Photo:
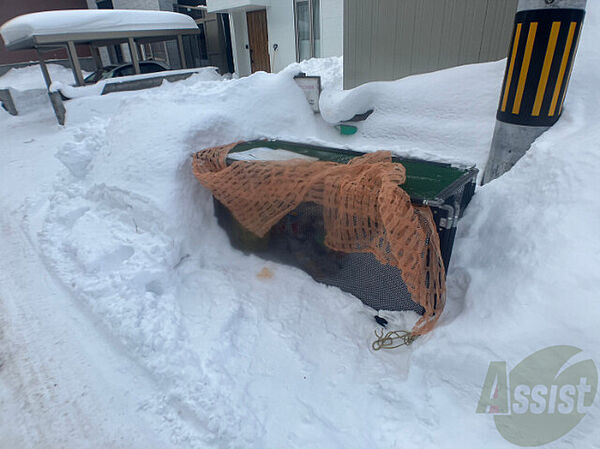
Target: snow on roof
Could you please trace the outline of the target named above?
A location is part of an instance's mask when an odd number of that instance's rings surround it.
[[[71,33],[91,33],[114,32],[171,30],[176,29],[197,29],[197,25],[191,17],[180,13],[164,11],[120,10],[60,10],[26,14],[12,19],[0,26],[0,33],[7,47],[17,42],[37,36]]]

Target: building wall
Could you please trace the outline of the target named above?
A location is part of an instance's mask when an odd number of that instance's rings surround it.
[[[294,24],[294,12],[293,1],[281,0],[274,0],[267,9],[267,20],[269,40],[269,50],[271,62],[271,71],[278,72],[291,63],[296,61],[296,50]],[[278,50],[274,52],[273,45],[278,44]]]
[[[87,9],[86,0],[0,0],[0,25],[13,18],[24,14],[49,10],[72,9]],[[0,38],[0,65],[15,64],[38,60],[37,53],[32,50],[9,51],[4,47],[4,42]],[[44,55],[48,59],[63,59],[67,58],[65,51],[56,51]],[[79,48],[78,51],[81,56],[90,56],[89,49],[85,48]]]
[[[344,0],[321,0],[321,34],[322,38],[321,47],[321,57],[325,57],[342,56],[344,48],[344,30],[343,32],[344,18],[343,10],[344,8]]]
[[[296,61],[296,43],[294,17],[294,0],[288,0],[261,0],[266,6],[252,5],[235,9],[229,11],[230,15],[236,72],[241,76],[248,76],[251,72],[250,58],[248,47],[248,34],[246,16],[247,11],[259,9],[266,9],[269,42],[268,46],[272,71],[277,72]],[[339,56],[343,55],[343,44],[344,40],[343,27],[343,0],[321,0],[320,28],[321,34],[321,57]],[[222,5],[213,1],[212,5]],[[247,5],[247,1],[238,3]],[[273,50],[276,43],[278,50]]]
[[[423,73],[465,64],[498,60],[506,57],[513,26],[518,0],[344,0],[344,88],[352,88],[369,81],[392,80],[414,74]]]

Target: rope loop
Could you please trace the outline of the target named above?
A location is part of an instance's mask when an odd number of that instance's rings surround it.
[[[418,335],[413,335],[410,331],[402,330],[390,331],[384,334],[385,330],[382,328],[379,333],[377,329],[374,332],[377,339],[372,344],[372,350],[377,351],[383,349],[394,349],[403,346],[410,346],[418,337]]]

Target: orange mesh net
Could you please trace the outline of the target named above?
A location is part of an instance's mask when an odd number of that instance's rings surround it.
[[[313,202],[322,206],[326,233],[325,244],[329,249],[346,253],[365,252],[372,253],[380,263],[391,265],[399,269],[413,301],[421,305],[426,312],[413,328],[412,335],[421,335],[430,331],[438,320],[445,305],[445,271],[440,249],[439,239],[431,211],[428,207],[413,206],[407,193],[400,187],[406,180],[405,168],[400,164],[392,162],[391,152],[382,151],[355,158],[347,164],[296,159],[284,161],[236,161],[228,166],[226,162],[227,154],[236,144],[199,151],[193,158],[193,171],[200,183],[211,191],[216,199],[226,206],[240,225],[261,238],[280,220],[304,202]]]

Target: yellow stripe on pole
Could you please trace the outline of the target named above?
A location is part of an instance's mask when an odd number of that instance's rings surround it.
[[[516,56],[519,44],[520,37],[522,25],[522,23],[518,23],[513,44],[513,48],[507,77],[501,109],[504,113],[506,110],[508,95],[511,84],[514,68]]]
[[[532,116],[539,116],[546,91],[548,79],[552,64],[557,41],[561,26],[561,22],[555,21],[552,25],[550,36],[543,66],[534,105],[532,112]]]
[[[570,52],[572,46],[574,34],[577,23],[575,22],[571,22],[566,44],[564,50],[561,64],[558,77],[555,88],[549,112],[549,116],[554,116],[556,109],[566,70]]]
[[[559,114],[562,113],[563,104],[565,100],[567,91],[569,85],[574,63],[572,63],[567,80],[564,91],[563,96],[561,100],[561,104],[559,110]],[[576,40],[574,55],[576,55],[578,50],[578,47],[580,39],[581,31],[583,27],[581,25]]]
[[[519,115],[524,91],[530,64],[538,23],[533,21],[530,25],[524,57],[519,79],[515,100],[512,111],[513,114]]]

